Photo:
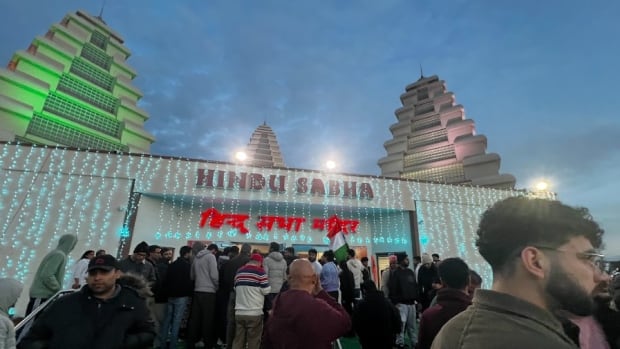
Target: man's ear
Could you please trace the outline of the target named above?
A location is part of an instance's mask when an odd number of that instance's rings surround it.
[[[521,251],[520,258],[523,269],[529,274],[538,279],[544,279],[547,273],[546,267],[548,267],[549,261],[543,253],[538,249],[534,247],[528,246]]]

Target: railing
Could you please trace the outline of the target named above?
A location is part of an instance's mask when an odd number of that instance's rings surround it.
[[[17,325],[15,326],[15,330],[17,341],[18,345],[23,338],[27,334],[35,319],[51,304],[61,297],[75,292],[75,290],[61,290],[42,304],[35,309],[27,316]]]

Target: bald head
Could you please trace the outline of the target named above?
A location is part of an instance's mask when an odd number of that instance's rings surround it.
[[[311,263],[305,259],[297,259],[292,262],[289,267],[289,283],[291,289],[300,289],[307,290],[310,292],[312,291],[316,282],[316,275],[313,268]]]

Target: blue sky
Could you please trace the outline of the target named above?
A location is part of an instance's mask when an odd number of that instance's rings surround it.
[[[394,110],[401,106],[399,98],[406,85],[418,79],[420,63],[426,75],[438,75],[476,123],[477,132],[488,137],[488,152],[500,153],[502,160],[501,172],[515,174],[520,188],[529,187],[536,178],[548,178],[562,201],[588,207],[606,230],[607,253],[620,255],[620,141],[620,100],[617,96],[620,25],[620,2],[611,0],[483,1],[424,1],[416,0],[304,1],[107,0],[103,19],[122,36],[133,54],[127,62],[139,72],[135,84],[145,93],[140,105],[151,114],[145,127],[158,138],[151,151],[156,154],[229,161],[235,150],[246,145],[253,130],[265,120],[275,131],[288,167],[319,169],[327,158],[335,158],[342,172],[379,175],[377,160],[385,155],[383,143],[392,138],[388,127],[395,122]],[[57,0],[47,7],[39,0],[2,1],[0,16],[0,59],[7,63],[15,50],[26,49],[35,35],[43,35],[52,23],[59,22],[65,14],[81,8],[96,15],[103,0]]]

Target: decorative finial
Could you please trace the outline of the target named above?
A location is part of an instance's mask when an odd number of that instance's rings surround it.
[[[106,0],[103,0],[102,3],[102,5],[98,16],[96,17],[99,18],[101,20],[103,20],[102,16],[103,14],[104,9],[106,4]]]
[[[420,79],[423,79],[424,78],[423,71],[421,63],[420,64]]]

